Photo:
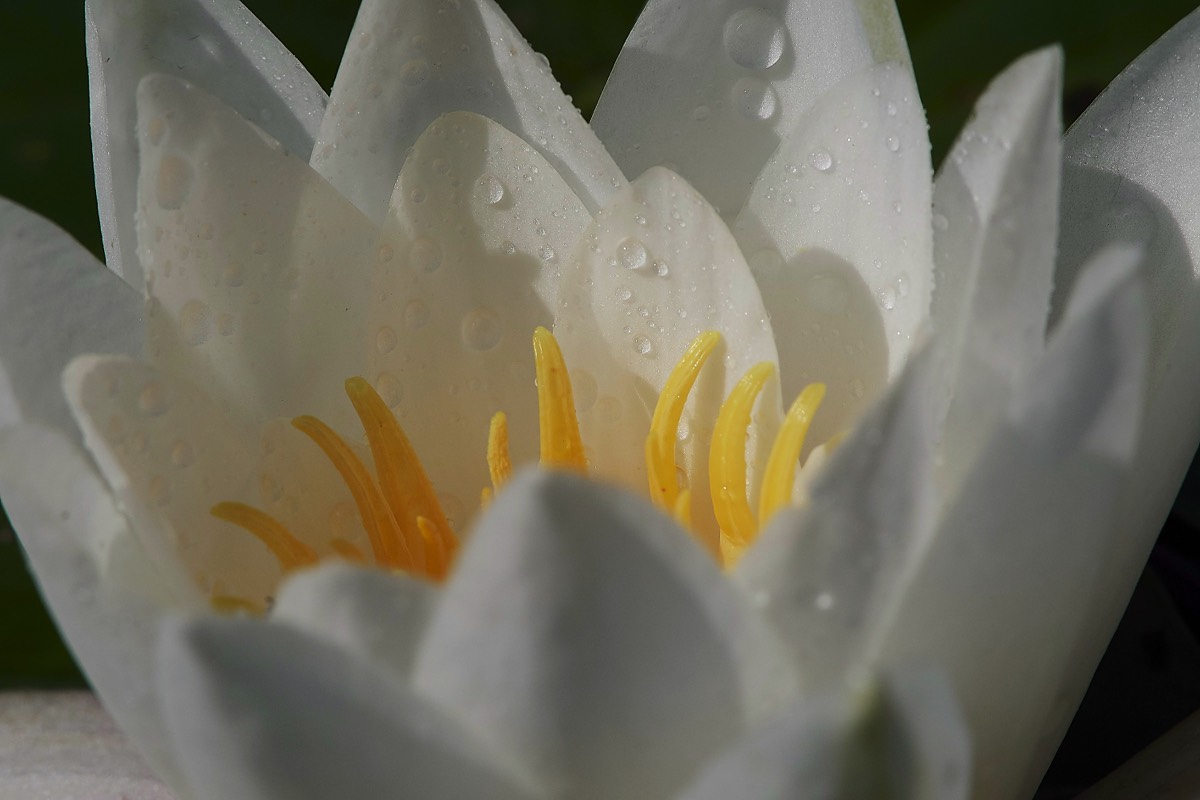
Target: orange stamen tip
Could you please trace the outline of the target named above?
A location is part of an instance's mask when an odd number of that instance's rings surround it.
[[[316,564],[319,560],[316,552],[312,548],[290,532],[286,526],[271,516],[251,506],[237,502],[226,501],[216,504],[210,509],[210,513],[217,518],[238,526],[255,536],[275,555],[285,573]]]

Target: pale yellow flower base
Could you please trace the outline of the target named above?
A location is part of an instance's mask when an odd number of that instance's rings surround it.
[[[151,772],[93,695],[87,692],[26,692],[0,693],[0,798],[12,800],[172,800],[172,795]]]

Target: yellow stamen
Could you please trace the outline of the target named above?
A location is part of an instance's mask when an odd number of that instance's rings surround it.
[[[366,555],[355,545],[351,542],[338,536],[330,541],[330,547],[337,555],[346,560],[357,563],[367,563]]]
[[[278,560],[285,573],[316,564],[319,560],[316,552],[293,534],[281,523],[269,515],[255,508],[239,502],[221,502],[211,508],[210,512],[213,516],[240,527],[253,535],[269,548]]]
[[[426,544],[427,560],[427,571],[430,577],[439,581],[444,580],[447,575],[456,555],[457,549],[457,537],[447,538],[439,527],[426,517],[420,516],[416,518],[416,524]]]
[[[763,362],[754,366],[742,377],[720,409],[711,444],[709,463],[710,490],[716,518],[721,531],[722,552],[727,553],[730,547],[740,551],[756,536],[758,524],[750,507],[746,489],[747,468],[745,448],[754,402],[775,368],[770,362]]]
[[[345,442],[331,429],[317,418],[305,415],[292,420],[292,425],[311,438],[323,451],[338,471],[353,496],[365,528],[377,562],[386,568],[418,571],[424,568],[423,551],[420,555],[420,562],[404,536],[379,488],[375,483],[366,467]]]
[[[210,598],[210,605],[216,613],[227,615],[246,614],[257,616],[265,614],[267,609],[261,604],[244,598],[226,595],[217,595]]]
[[[498,412],[492,416],[490,425],[487,449],[487,459],[494,492],[498,492],[503,485],[511,478],[512,466],[509,451],[509,440],[506,415],[502,412]]]
[[[675,447],[679,423],[687,400],[702,367],[720,340],[720,335],[714,331],[707,331],[693,340],[669,376],[658,399],[645,445],[645,454],[651,499],[662,508],[672,510],[679,519],[677,504],[680,495],[676,473]]]
[[[679,492],[676,498],[672,512],[675,519],[684,530],[690,530],[692,525],[691,504],[691,490],[685,489]]]
[[[494,493],[492,488],[488,487],[484,487],[481,491],[480,500],[481,509],[486,510],[490,505],[492,501]]]
[[[586,473],[587,465],[574,405],[572,390],[566,366],[560,348],[549,330],[540,326],[534,332],[533,339],[539,407],[541,462],[542,467],[566,469]]]
[[[379,483],[383,496],[412,551],[426,553],[426,567],[436,559],[430,559],[431,553],[417,520],[422,517],[435,532],[434,548],[439,554],[446,549],[444,543],[455,538],[431,483],[414,449],[395,416],[373,387],[360,376],[346,381],[345,389],[362,423],[374,460]]]
[[[790,503],[798,460],[812,419],[824,397],[826,390],[825,384],[813,383],[804,388],[789,410],[773,445],[764,474],[759,501],[759,522],[764,525],[781,508]]]

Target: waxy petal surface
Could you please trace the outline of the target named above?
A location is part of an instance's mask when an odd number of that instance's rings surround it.
[[[155,72],[168,73],[203,87],[261,126],[289,149],[307,159],[325,109],[326,96],[306,70],[238,0],[89,0],[85,5],[91,96],[91,117],[98,201],[107,265],[137,290],[143,286],[143,271],[136,252],[135,217],[138,171],[136,91],[142,77]]]
[[[624,177],[582,117],[562,91],[543,57],[536,55],[493,0],[366,0],[361,7],[335,85],[311,163],[371,219],[382,219],[407,153],[430,123],[448,112],[467,111],[486,116],[531,144],[548,160],[592,211],[624,184]]]

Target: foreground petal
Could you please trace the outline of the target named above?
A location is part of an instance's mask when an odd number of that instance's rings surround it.
[[[289,624],[311,635],[322,638],[357,656],[392,669],[402,677],[407,676],[412,667],[420,640],[438,595],[434,585],[405,576],[335,563],[299,574],[286,583],[278,596],[272,612],[273,619]]]
[[[593,127],[627,175],[638,175],[652,167],[664,165],[684,176],[723,214],[730,218],[740,210],[752,183],[774,150],[812,104],[842,79],[874,63],[870,42],[854,4],[848,0],[772,0],[751,7],[739,0],[717,0],[683,6],[673,0],[652,0],[640,15],[614,67],[592,119]]]
[[[970,793],[970,738],[947,683],[937,674],[909,670],[847,691],[807,697],[773,720],[760,727],[705,767],[697,781],[679,800],[727,800],[731,798],[801,798],[851,800],[885,797],[897,800],[965,800]]]
[[[502,492],[477,528],[438,607],[418,657],[414,681],[419,691],[455,713],[493,746],[540,774],[554,796],[656,798],[678,787],[703,760],[792,695],[795,681],[777,642],[706,555],[666,517],[635,496],[563,473],[530,471]]]
[[[141,289],[144,276],[137,257],[134,225],[137,184],[136,87],[145,75],[156,72],[169,73],[208,89],[245,116],[264,127],[287,148],[308,158],[327,101],[324,93],[304,68],[238,0],[90,0],[85,4],[92,108],[91,115],[96,182],[107,265],[136,289]]]
[[[939,474],[947,495],[952,495],[985,443],[1014,383],[1042,353],[1055,260],[1060,162],[1062,53],[1056,47],[1022,58],[996,79],[978,102],[975,113],[938,176],[934,193],[936,286],[931,307],[932,323],[946,349],[949,397]]]
[[[369,258],[376,228],[302,160],[288,153],[218,99],[174,77],[154,74],[138,87],[140,159],[138,231],[140,259],[146,272],[151,303],[147,321],[147,355],[153,363],[204,384],[213,396],[252,421],[306,413],[332,417],[342,405],[340,387],[345,378],[362,371],[365,357],[365,312],[370,285]]]
[[[367,376],[402,422],[457,527],[464,530],[483,487],[489,485],[486,455],[489,420],[498,410],[507,413],[515,462],[527,463],[536,457],[538,434],[531,337],[536,326],[551,326],[563,264],[592,219],[580,199],[538,151],[493,121],[468,112],[443,116],[417,141],[398,180],[376,254],[367,339],[370,350]]]
[[[142,341],[141,297],[102,266],[93,256],[55,225],[14,204],[0,198],[0,342],[0,427],[25,421],[50,425],[78,443],[78,434],[61,390],[60,375],[71,358],[84,352],[105,352],[129,355],[140,353]]]
[[[851,426],[860,411],[880,395],[888,379],[898,375],[927,317],[932,286],[931,169],[926,125],[911,72],[897,64],[884,64],[845,80],[806,113],[767,163],[733,229],[754,273],[775,329],[785,397],[795,396],[808,382],[821,381],[829,387],[823,408],[809,435],[816,445]]]
[[[338,797],[353,798],[413,797],[448,800],[466,797],[527,798],[534,796],[493,760],[452,719],[401,685],[337,648],[286,627],[246,621],[205,620],[182,624],[167,631],[158,653],[158,688],[171,737],[180,752],[183,766],[198,800],[249,798],[260,800],[314,800]]]
[[[1144,396],[1148,342],[1146,306],[1135,268],[1140,252],[1116,248],[1103,252],[1080,281],[1071,304],[1042,357],[1012,399],[1001,422],[943,518],[924,560],[915,568],[879,645],[885,663],[930,662],[948,670],[971,730],[976,753],[975,795],[981,798],[1005,798],[1031,794],[1052,751],[1084,692],[1094,661],[1083,660],[1092,644],[1094,614],[1112,588],[1103,567],[1110,551],[1129,533],[1113,516],[1135,452]]]
[[[906,576],[927,548],[937,501],[933,486],[934,400],[937,374],[930,347],[914,358],[880,404],[865,417],[818,475],[806,508],[781,513],[768,527],[735,570],[734,579],[763,610],[789,648],[805,680],[827,685],[842,678],[847,665],[862,661],[873,635],[884,625]]]
[[[171,794],[153,775],[91,693],[76,691],[33,693],[7,692],[0,695],[0,796],[11,798],[121,797],[125,800],[170,800]]]
[[[1051,319],[1061,316],[1063,303],[1088,255],[1107,241],[1134,241],[1147,243],[1142,271],[1148,290],[1152,319],[1149,401],[1143,412],[1141,439],[1128,483],[1123,487],[1115,526],[1127,533],[1105,550],[1104,579],[1108,591],[1097,599],[1089,641],[1080,662],[1096,663],[1115,628],[1200,440],[1200,206],[1200,162],[1197,158],[1196,110],[1200,103],[1200,12],[1193,12],[1129,67],[1070,130],[1065,140],[1060,254]],[[1032,773],[1040,775],[1066,725],[1046,737],[1050,743]]]
[[[642,493],[647,487],[644,444],[659,391],[693,338],[710,329],[722,334],[725,344],[702,370],[680,423],[680,464],[695,491],[693,512],[698,528],[715,537],[715,520],[706,490],[709,447],[721,403],[744,374],[758,362],[777,362],[772,332],[758,287],[726,225],[702,196],[677,175],[660,168],[650,170],[613,199],[583,236],[565,273],[554,324],[576,386],[576,405],[590,466],[597,474]],[[777,381],[771,381],[760,403],[750,439],[751,498],[758,467],[765,463],[781,414]]]
[[[532,50],[493,0],[464,0],[448,3],[437,0],[365,0],[360,10],[337,76],[329,108],[313,156],[312,165],[372,219],[382,219],[395,180],[410,148],[430,123],[447,112],[468,111],[488,117],[534,146],[592,211],[625,183],[620,171],[551,74],[547,63]]]
[[[196,600],[184,587],[164,585],[85,455],[60,433],[29,425],[19,425],[0,430],[0,495],[59,628],[88,679],[118,723],[156,772],[173,784],[182,786],[175,755],[162,726],[157,699],[150,690],[157,619],[167,607],[195,607]]]

